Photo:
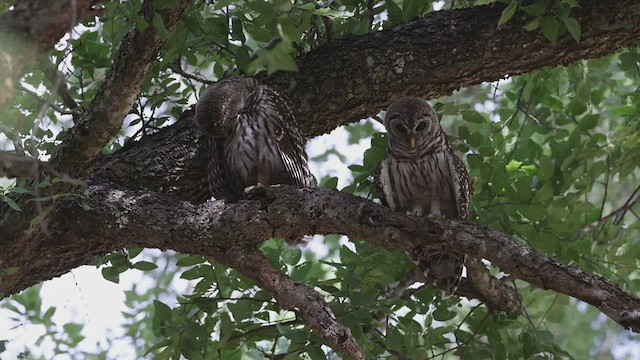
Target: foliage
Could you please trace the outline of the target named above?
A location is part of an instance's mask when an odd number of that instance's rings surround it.
[[[502,230],[538,250],[611,279],[632,293],[639,293],[640,224],[637,213],[640,155],[639,103],[640,53],[634,48],[604,58],[536,72],[495,83],[460,90],[452,96],[435,100],[435,106],[457,152],[465,155],[476,188],[471,203],[473,220]],[[528,311],[525,317],[507,318],[474,301],[457,298],[442,299],[433,287],[416,284],[397,298],[389,294],[414,266],[403,253],[383,251],[356,238],[350,243],[337,236],[326,236],[306,249],[291,249],[280,238],[263,243],[262,250],[276,268],[321,291],[342,322],[347,325],[370,358],[404,358],[419,359],[463,357],[468,359],[519,358],[610,358],[614,348],[624,355],[626,342],[639,340],[608,320],[601,320],[599,311],[560,294],[539,290],[524,282],[515,281]],[[166,34],[169,42],[149,72],[140,97],[127,118],[120,134],[103,151],[110,153],[171,123],[198,96],[203,84],[199,79],[216,80],[230,73],[247,74],[296,70],[295,57],[333,39],[387,28],[442,8],[473,6],[489,1],[370,1],[352,0],[321,2],[279,0],[198,1],[187,12],[176,30]],[[130,311],[123,313],[123,329],[135,358],[260,359],[273,354],[286,354],[286,358],[328,359],[336,357],[322,339],[307,330],[292,312],[281,310],[268,293],[240,274],[203,257],[165,254],[166,266],[156,269],[158,259],[137,248],[108,255],[97,263],[104,278],[117,283],[121,274],[132,269],[146,271],[156,286],[148,290],[133,286],[125,295]],[[106,12],[98,24],[90,21],[53,50],[22,79],[23,92],[0,115],[7,140],[3,146],[48,156],[73,124],[74,111],[88,106],[113,62],[118,44],[132,25],[161,27],[161,20],[148,24],[139,16],[140,0],[105,3]],[[375,119],[371,119],[336,130],[347,134],[347,141],[314,157],[321,186],[335,188],[344,183],[348,184],[340,190],[376,199],[371,180],[376,166],[386,155],[386,139]],[[46,337],[56,345],[53,353],[79,357],[109,358],[109,349],[99,348],[91,354],[73,350],[84,339],[83,324],[70,322],[58,327],[50,318],[58,309],[45,306],[37,286],[0,303],[2,308],[12,313],[12,324],[42,324]],[[580,42],[580,26],[571,15],[577,0],[512,1],[508,1],[498,26],[507,22],[520,10],[533,19],[526,29],[540,31],[552,42],[568,34]],[[371,144],[360,162],[348,163],[349,173],[330,174],[330,157],[349,162],[343,149],[363,143]],[[0,200],[21,211],[8,194],[30,192],[24,184],[3,183]],[[191,282],[192,288],[175,299],[167,300],[174,274]],[[37,342],[18,349],[27,358],[49,357],[39,352]],[[65,101],[54,89],[56,77],[64,75],[63,89],[74,101]],[[0,339],[0,354],[12,344]],[[0,10],[5,12],[11,2],[0,2]]]

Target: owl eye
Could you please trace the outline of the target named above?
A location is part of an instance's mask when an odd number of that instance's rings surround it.
[[[406,127],[403,125],[399,123],[397,123],[394,125],[394,129],[398,132],[402,133],[406,133],[407,131]]]
[[[420,122],[416,128],[416,132],[417,131],[419,132],[425,129],[426,127],[426,123],[424,122]]]

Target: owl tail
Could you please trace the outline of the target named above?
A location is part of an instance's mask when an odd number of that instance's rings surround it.
[[[442,299],[446,298],[454,294],[461,280],[464,264],[466,258],[466,254],[458,254],[434,250],[415,249],[407,255],[415,262],[422,271],[427,280],[442,290]]]

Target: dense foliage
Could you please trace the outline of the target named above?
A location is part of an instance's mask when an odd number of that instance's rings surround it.
[[[635,294],[639,294],[640,212],[640,112],[640,51],[628,48],[606,57],[539,71],[493,83],[462,89],[447,97],[432,100],[456,151],[465,156],[476,189],[471,199],[471,220],[500,229],[539,251],[608,278]],[[288,248],[281,239],[268,240],[261,248],[276,268],[320,291],[369,357],[419,359],[463,357],[469,359],[566,358],[632,358],[639,355],[637,336],[621,328],[592,307],[561,294],[540,290],[523,281],[506,279],[521,293],[527,314],[512,319],[476,301],[454,296],[443,300],[437,288],[417,283],[402,292],[394,291],[414,267],[403,252],[386,252],[364,241],[331,235],[317,238],[307,249]],[[140,97],[131,110],[118,136],[102,150],[107,155],[174,122],[186,108],[193,105],[205,85],[228,74],[253,75],[260,72],[296,71],[295,57],[335,38],[365,34],[429,14],[435,10],[475,6],[491,1],[373,1],[353,0],[318,2],[280,0],[198,1],[189,8],[174,31],[163,33],[169,41],[148,74]],[[127,289],[122,323],[131,358],[245,359],[276,358],[335,359],[336,353],[303,325],[293,312],[285,311],[249,279],[204,257],[128,248],[104,257],[96,264],[105,279],[118,283],[121,273],[141,270],[154,285]],[[159,16],[150,25],[139,15],[141,0],[106,2],[104,15],[77,27],[25,75],[13,103],[0,112],[0,148],[47,158],[67,133],[79,111],[89,105],[114,60],[118,45],[131,26],[164,28]],[[386,141],[379,122],[383,112],[309,143],[319,184],[373,199],[377,196],[371,185],[373,170],[386,154]],[[39,323],[45,328],[38,343],[24,344],[10,335],[0,335],[0,352],[32,358],[50,358],[52,354],[39,349],[40,343],[52,344],[55,353],[74,358],[113,358],[108,345],[89,351],[75,349],[84,339],[83,321],[53,322],[57,308],[45,306],[37,287],[1,301],[2,314],[11,316],[10,328]],[[578,0],[507,1],[501,23],[522,12],[531,17],[530,31],[540,31],[551,43],[567,33],[579,42],[580,26],[570,14]],[[23,183],[0,179],[0,199],[21,212],[9,193],[38,193]],[[31,222],[37,227],[55,201],[66,193],[39,200],[45,210]],[[189,289],[180,293],[171,285],[177,277],[191,281]],[[173,0],[155,0],[157,7],[172,6]],[[2,1],[0,11],[8,11],[13,1]],[[349,153],[364,146],[368,148],[360,157]]]

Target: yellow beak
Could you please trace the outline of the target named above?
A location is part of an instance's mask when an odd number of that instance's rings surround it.
[[[416,145],[416,140],[414,136],[411,136],[410,141],[410,145],[412,150],[414,150]]]

